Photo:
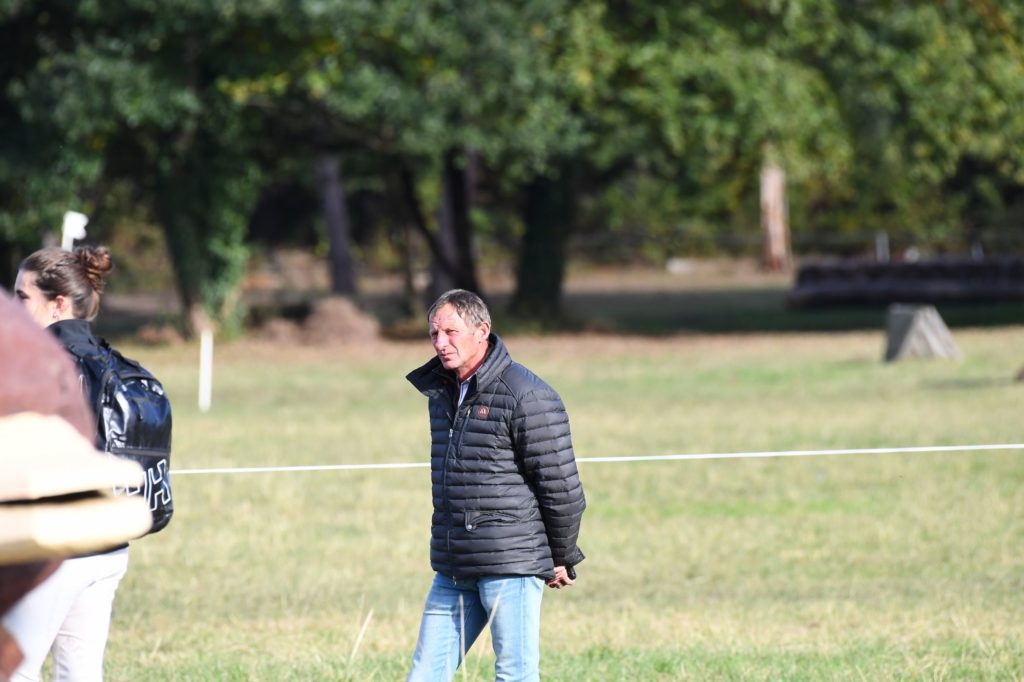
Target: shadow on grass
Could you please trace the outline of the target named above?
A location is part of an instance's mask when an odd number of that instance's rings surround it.
[[[550,321],[544,326],[549,329],[602,331],[628,335],[657,336],[681,333],[836,332],[864,330],[884,330],[888,305],[856,305],[801,309],[793,309],[786,306],[786,288],[725,288],[703,290],[672,290],[633,292],[598,291],[566,294],[563,301],[564,320]],[[952,328],[1024,324],[1024,305],[1012,303],[973,303],[936,306],[945,323]],[[513,329],[536,326],[536,321],[503,319],[498,321]]]
[[[514,317],[506,313],[510,295],[506,292],[495,293],[489,298],[496,328],[501,334],[534,333],[601,333],[653,337],[684,333],[757,333],[874,331],[885,330],[887,305],[836,306],[804,309],[789,308],[786,304],[786,287],[762,287],[683,289],[607,290],[569,291],[563,295],[562,314],[554,320]],[[177,317],[176,307],[165,297],[160,299],[123,298],[106,306],[96,325],[98,333],[114,339],[135,335],[143,326],[175,324]],[[940,315],[950,328],[989,327],[1024,324],[1024,304],[1001,302],[937,305]],[[393,338],[420,338],[427,327],[420,314],[409,319],[399,295],[379,292],[360,297],[360,306],[380,320],[385,330],[393,330]]]

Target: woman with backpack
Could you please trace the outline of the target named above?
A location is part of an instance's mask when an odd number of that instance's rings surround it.
[[[15,637],[25,658],[10,680],[19,682],[38,681],[47,653],[52,652],[53,680],[97,681],[103,679],[103,657],[108,635],[114,595],[128,565],[128,546],[122,545],[100,553],[65,560],[50,579],[28,594],[3,617],[3,624]],[[103,412],[100,382],[93,358],[109,358],[114,351],[93,335],[90,323],[97,315],[106,279],[113,266],[110,252],[104,247],[81,246],[69,251],[58,248],[46,248],[33,253],[21,263],[17,276],[15,293],[35,321],[52,332],[78,363],[83,389],[95,411]],[[97,413],[97,446],[110,452],[103,415]],[[167,434],[169,448],[169,411],[168,407]]]

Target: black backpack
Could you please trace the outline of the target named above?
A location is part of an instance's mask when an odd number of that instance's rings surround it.
[[[86,350],[74,347],[68,348],[78,361],[90,390],[89,397],[98,420],[97,431],[97,448],[116,456],[136,461],[145,470],[146,478],[142,488],[124,488],[115,490],[116,494],[145,496],[153,518],[149,533],[157,532],[167,525],[174,513],[169,473],[172,421],[170,403],[160,382],[136,361],[126,358],[102,339],[97,339],[99,347],[91,346]]]

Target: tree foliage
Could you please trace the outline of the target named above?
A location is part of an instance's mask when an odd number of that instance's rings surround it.
[[[60,175],[58,182],[37,182],[20,195],[25,205],[5,205],[5,221],[33,229],[35,207],[46,207],[44,217],[51,226],[52,214],[76,203],[89,214],[110,181],[130,181],[136,198],[164,228],[182,300],[197,325],[204,313],[225,322],[234,314],[239,279],[246,260],[245,229],[258,185],[258,171],[247,134],[251,122],[217,86],[217,80],[248,27],[262,18],[258,5],[242,13],[240,7],[183,1],[168,3],[130,2],[24,3],[9,11],[8,22],[34,25],[26,52],[31,56],[7,82],[6,96],[24,127],[50,136],[37,150],[47,164],[40,176]]]
[[[347,190],[377,195],[377,205],[405,207],[387,218],[418,225],[440,263],[472,270],[473,232],[522,251],[519,269],[525,309],[558,293],[572,233],[628,250],[701,252],[723,247],[723,233],[757,234],[757,182],[765,161],[779,162],[789,174],[791,224],[797,239],[894,230],[949,244],[965,244],[987,226],[1013,226],[1024,214],[1024,8],[991,0],[917,0],[900,4],[835,0],[712,0],[700,3],[540,0],[526,2],[254,0],[117,0],[6,0],[0,3],[0,39],[7,49],[0,70],[0,237],[11,252],[27,248],[70,207],[90,212],[118,182],[165,231],[184,302],[219,319],[231,318],[247,253],[247,225],[267,184],[297,172],[311,178],[321,158],[338,158]],[[460,249],[446,256],[443,229],[452,213]],[[531,272],[543,272],[541,289],[522,286]]]

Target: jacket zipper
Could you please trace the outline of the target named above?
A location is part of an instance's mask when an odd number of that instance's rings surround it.
[[[442,495],[445,512],[447,517],[446,532],[446,553],[449,558],[451,557],[451,539],[452,517],[451,507],[448,495],[447,479],[449,454],[451,454],[451,444],[455,418],[453,415],[450,407],[451,403],[449,398],[449,408],[445,408],[445,413],[448,418],[450,423],[449,432],[449,440],[442,463]],[[443,385],[447,387],[449,380],[442,377]],[[444,391],[441,396],[448,392]]]
[[[446,532],[446,550],[450,559],[452,554],[451,547],[451,534],[454,523],[453,515],[450,502],[448,497],[447,476],[449,465],[449,459],[454,459],[468,420],[464,417],[468,415],[470,407],[465,401],[462,406],[456,408],[454,417],[448,412],[449,417],[452,421],[452,425],[449,429],[449,440],[446,450],[442,479],[442,488],[444,492],[444,499],[448,520]],[[456,434],[456,426],[460,427]]]
[[[448,461],[452,451],[451,450],[455,418],[451,412],[446,412],[451,423],[449,430],[449,440],[447,446],[442,468],[442,489],[445,509],[447,513],[446,536],[446,551],[450,560],[451,554],[451,532],[453,521],[453,517],[450,503],[448,495],[447,476],[449,467]]]

